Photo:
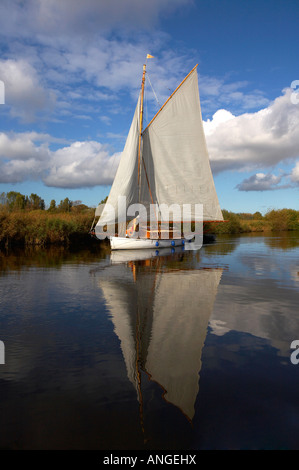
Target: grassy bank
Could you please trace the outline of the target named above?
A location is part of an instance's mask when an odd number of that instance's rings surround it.
[[[263,216],[258,212],[253,214],[243,213],[235,213],[224,210],[222,212],[226,223],[213,224],[209,224],[209,231],[216,234],[236,234],[240,233],[263,232],[291,231],[298,230],[299,232],[299,211],[288,209],[283,209],[279,210],[273,210],[269,211]]]
[[[54,244],[61,245],[67,245],[77,243],[81,243],[90,239],[89,232],[94,215],[94,210],[90,210],[80,213],[72,212],[52,213],[48,211],[41,210],[25,211],[20,210],[11,212],[7,210],[0,210],[0,245],[4,246],[19,245],[29,246],[30,245],[38,245],[45,246]]]
[[[16,210],[10,211],[3,207],[0,211],[0,245],[3,246],[37,246],[81,244],[91,243],[91,238],[89,232],[94,216],[94,209],[87,208],[82,211],[73,208],[68,212],[63,212],[39,210]],[[208,224],[208,231],[217,234],[232,234],[256,232],[271,232],[297,230],[299,231],[299,211],[287,209],[269,211],[264,217],[260,213],[250,214],[238,214],[223,210],[223,215],[226,222],[217,224]]]

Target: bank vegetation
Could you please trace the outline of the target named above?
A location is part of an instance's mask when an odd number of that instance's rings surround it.
[[[67,197],[57,205],[54,199],[46,210],[44,202],[39,196],[32,194],[28,197],[16,192],[12,191],[6,194],[2,193],[0,197],[0,245],[10,246],[15,245],[21,245],[25,246],[34,245],[40,245],[45,246],[54,244],[61,245],[77,244],[89,242],[91,238],[89,232],[94,216],[94,209],[82,204],[81,201],[70,201]]]
[[[95,209],[87,206],[78,201],[70,201],[67,197],[58,204],[53,199],[47,209],[43,200],[36,194],[25,196],[17,192],[0,193],[0,246],[23,246],[38,245],[43,246],[54,245],[87,244],[93,242],[89,233],[94,216]],[[264,216],[260,212],[250,213],[234,213],[226,210],[222,210],[225,221],[224,223],[209,223],[204,229],[210,233],[219,234],[237,234],[255,232],[260,232],[299,231],[299,211],[291,209],[281,209],[277,210],[269,210]]]

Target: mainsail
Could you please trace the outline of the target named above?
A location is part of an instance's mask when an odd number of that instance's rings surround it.
[[[118,207],[118,196],[126,197],[126,208],[133,204],[144,204],[148,215],[150,214],[149,206],[154,204],[158,206],[165,204],[169,206],[173,204],[178,206],[183,215],[183,206],[187,204],[191,205],[190,219],[194,221],[195,215],[194,210],[195,204],[203,204],[203,221],[223,221],[222,215],[211,171],[203,127],[198,86],[197,65],[187,76],[162,107],[146,128],[141,134],[142,124],[141,120],[140,103],[144,95],[140,94],[131,126],[118,169],[105,207],[97,224],[96,229],[115,222],[123,222],[126,218],[126,214],[119,214]],[[142,137],[141,156],[138,152],[140,134]]]
[[[149,188],[150,186],[153,200],[159,204],[177,204],[182,208],[183,204],[203,204],[203,221],[223,220],[213,180],[205,138],[202,121],[198,87],[197,69],[195,67],[172,96],[161,109],[143,133],[143,152],[142,156],[144,163],[141,172],[146,169],[149,185],[144,183],[145,177],[143,179],[141,203],[146,204],[150,202]],[[191,217],[194,220],[196,214],[192,213]]]

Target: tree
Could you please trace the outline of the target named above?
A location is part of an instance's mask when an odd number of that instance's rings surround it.
[[[54,211],[56,208],[56,202],[53,198],[50,203],[49,209],[47,210],[51,211]]]
[[[26,204],[26,200],[25,196],[19,193],[18,193],[16,197],[14,205],[14,209],[21,209],[21,210],[25,208]]]
[[[58,207],[59,210],[63,212],[70,212],[72,205],[72,201],[69,200],[69,198],[65,198],[65,199],[60,201],[60,203]]]
[[[0,194],[0,204],[4,206],[5,204],[6,206],[7,201],[6,194],[7,193],[3,192]]]
[[[29,197],[28,204],[30,209],[34,210],[38,210],[39,209],[43,210],[45,209],[45,205],[44,201],[41,197],[36,194],[32,193]]]
[[[7,193],[6,198],[6,203],[9,209],[9,210],[24,209],[25,207],[26,200],[25,196],[18,192],[14,191],[11,191]]]
[[[72,207],[80,205],[82,205],[82,201],[80,200],[75,200],[77,201],[72,201]]]

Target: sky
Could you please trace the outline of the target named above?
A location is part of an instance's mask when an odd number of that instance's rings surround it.
[[[148,53],[155,57],[147,61],[148,83],[145,94],[145,125],[191,69],[198,63],[199,89],[204,127],[212,171],[221,208],[236,212],[266,212],[272,209],[290,208],[299,210],[299,95],[298,40],[299,0],[30,0],[0,0],[0,192],[18,191],[26,195],[36,193],[44,199],[47,207],[53,198],[57,203],[66,198],[94,207],[108,195],[132,119],[141,85],[142,67]]]

